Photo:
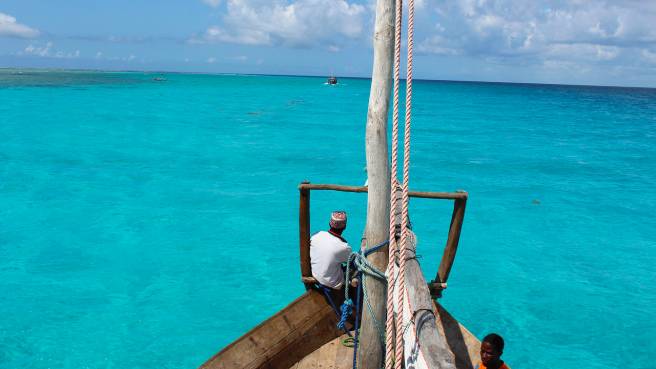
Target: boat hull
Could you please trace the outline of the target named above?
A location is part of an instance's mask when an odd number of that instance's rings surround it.
[[[250,369],[266,368],[271,369],[287,369],[325,344],[340,336],[342,332],[336,328],[337,318],[334,311],[326,301],[321,293],[314,290],[309,290],[273,316],[257,326],[226,347],[201,366],[202,369],[235,369],[239,368]]]
[[[336,315],[321,293],[314,290],[309,290],[273,316],[251,330],[216,354],[199,368],[204,369],[290,369],[316,368],[319,362],[323,368],[346,369],[352,367],[352,349],[341,345],[342,333],[336,328],[337,320]],[[471,369],[479,363],[480,341],[453,317],[440,305],[435,302],[436,322],[440,333],[444,338],[455,359],[456,369]]]

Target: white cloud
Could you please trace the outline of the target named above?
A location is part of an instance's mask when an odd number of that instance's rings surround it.
[[[591,68],[587,66],[582,65],[579,63],[571,61],[553,60],[545,60],[541,65],[547,70],[552,70],[556,71],[560,73],[564,73],[565,75],[573,73],[578,74],[586,74],[591,72]]]
[[[251,45],[269,45],[272,43],[270,34],[261,30],[244,28],[245,29],[240,29],[236,32],[229,32],[218,26],[213,26],[208,28],[204,35],[201,39],[194,39],[190,41],[193,43],[216,42],[224,42]]]
[[[217,59],[213,57],[209,57],[211,58],[208,58],[206,62],[210,64],[212,64],[216,62],[217,60]]]
[[[51,42],[47,42],[45,46],[36,46],[33,44],[28,45],[23,51],[18,53],[20,55],[26,55],[42,57],[61,58],[71,59],[74,58],[79,58],[81,53],[78,49],[73,52],[67,52],[60,50],[56,50],[52,47],[55,45]]]
[[[619,47],[611,46],[595,45],[596,57],[599,60],[610,60],[614,59],[619,55],[620,49]]]
[[[226,7],[226,13],[222,18],[222,25],[210,26],[202,36],[191,39],[191,43],[220,42],[225,42],[252,45],[282,45],[296,47],[311,47],[325,43],[333,44],[350,39],[357,39],[363,36],[363,32],[369,13],[364,5],[350,3],[345,0],[299,0],[292,2],[281,0],[227,0]]]
[[[133,54],[130,54],[130,55],[122,57],[113,56],[111,57],[107,57],[106,60],[112,61],[131,62],[137,59],[137,56]],[[142,62],[145,60],[141,59],[141,63]]]
[[[427,38],[420,42],[417,46],[417,51],[421,53],[433,54],[440,55],[458,55],[460,50],[454,49],[449,47],[449,42],[439,35],[436,35],[431,37]]]
[[[210,6],[215,8],[219,6],[221,4],[221,0],[202,0],[202,2]]]
[[[572,60],[579,58],[588,62],[601,62],[618,59],[632,54],[634,49],[656,45],[656,2],[624,1],[605,0],[558,2],[551,1],[473,0],[447,0],[426,5],[426,11],[420,14],[418,52],[438,54],[461,54],[480,57],[518,58],[523,61],[530,60],[540,63],[547,59]],[[422,25],[433,32],[421,33]]]
[[[565,60],[592,61],[606,61],[614,59],[620,54],[620,48],[615,46],[607,46],[595,44],[553,44],[548,47],[544,54],[546,56],[551,59]]]
[[[17,22],[16,18],[4,13],[0,13],[0,37],[5,36],[11,37],[28,38],[36,38],[41,33],[37,30],[24,25]]]
[[[23,52],[27,55],[33,55],[43,57],[50,56],[52,45],[53,47],[53,42],[48,42],[45,46],[41,47],[42,46],[35,46],[31,44],[26,47]]]
[[[529,68],[533,71],[542,70],[570,69],[599,72],[619,65],[634,70],[647,67],[652,68],[656,52],[656,1],[620,0],[573,0],[567,1],[539,0],[531,1],[509,0],[415,0],[415,53],[420,54],[431,54],[449,58],[466,58],[484,63],[490,61],[507,66]],[[227,43],[324,49],[330,52],[338,52],[354,45],[370,46],[375,10],[374,0],[201,0],[218,9],[219,21],[187,41],[193,43]],[[403,29],[403,43],[406,44],[407,30]],[[406,6],[404,17],[408,14]]]

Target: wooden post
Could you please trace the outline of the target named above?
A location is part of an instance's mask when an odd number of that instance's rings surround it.
[[[373,45],[374,58],[366,127],[366,156],[368,179],[368,194],[367,217],[365,232],[367,248],[372,247],[386,240],[389,235],[390,171],[388,161],[387,125],[390,95],[392,83],[393,48],[394,42],[394,0],[377,0]],[[365,279],[364,287],[367,291],[369,302],[375,317],[371,315],[367,309],[363,309],[360,339],[360,369],[380,369],[383,363],[383,354],[381,338],[374,319],[384,325],[386,310],[386,285],[370,277]],[[384,247],[369,255],[368,259],[378,270],[385,270],[388,262],[388,248]]]
[[[447,241],[437,274],[436,279],[433,283],[446,283],[450,273],[455,257],[459,241],[465,210],[467,198],[455,199],[453,213]],[[437,290],[432,290],[433,296],[440,296]]]
[[[364,193],[368,192],[368,187],[364,186],[350,186],[330,184],[318,184],[302,183],[299,187],[299,189],[317,190],[330,190],[348,192]],[[409,197],[436,199],[447,199],[451,200],[462,199],[467,199],[468,195],[466,192],[437,192],[415,191],[408,191]]]
[[[300,252],[300,263],[302,279],[307,289],[309,289],[310,285],[305,278],[312,278],[310,259],[310,190],[299,187],[300,196],[299,219],[299,230]],[[309,184],[307,181],[302,184]]]
[[[405,285],[412,316],[414,328],[416,332],[416,342],[411,355],[404,355],[405,368],[411,368],[420,350],[429,369],[456,369],[455,357],[449,348],[446,338],[438,329],[436,316],[437,312],[433,303],[429,289],[416,258],[416,244],[412,244],[409,253],[409,258],[406,262],[405,271]]]

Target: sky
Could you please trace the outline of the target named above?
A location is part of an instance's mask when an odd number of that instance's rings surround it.
[[[24,67],[123,70],[147,70],[212,73],[238,73],[370,77],[373,53],[372,40],[376,0],[32,0],[0,0],[0,67]],[[601,1],[597,0],[415,0],[414,78],[425,79],[630,86],[656,87],[656,0]]]

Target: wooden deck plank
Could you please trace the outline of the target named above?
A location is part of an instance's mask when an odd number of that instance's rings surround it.
[[[302,297],[222,351],[202,366],[203,369],[251,368],[265,369],[315,369],[352,369],[353,348],[344,346],[341,342],[347,335],[334,338],[326,336],[327,332],[335,332],[336,319],[333,311],[327,308],[322,296],[311,292]],[[480,362],[480,341],[441,306],[435,303],[437,313],[436,322],[440,334],[444,336],[449,349],[456,356],[456,369],[471,369]],[[301,310],[295,304],[304,305]]]
[[[454,354],[456,369],[471,369],[477,366],[480,362],[480,341],[468,330],[461,324],[443,307],[439,303],[435,303],[435,307],[437,312],[436,323],[439,333],[444,337],[449,349]],[[305,357],[291,367],[294,369],[312,369],[316,368],[325,369],[352,369],[353,348],[346,347],[340,342],[348,336],[342,334],[342,336],[332,340]]]
[[[352,368],[353,360],[352,362],[353,356],[353,348],[345,346],[342,342],[349,337],[345,334],[338,338],[338,346],[336,350],[335,357],[335,363],[336,367],[343,368]]]
[[[352,369],[352,362],[353,348],[347,347],[342,344],[342,340],[347,337],[349,337],[346,334],[327,343],[296,363],[293,367],[295,369],[313,369],[317,368],[322,369]]]

